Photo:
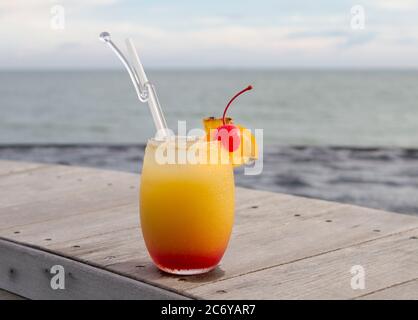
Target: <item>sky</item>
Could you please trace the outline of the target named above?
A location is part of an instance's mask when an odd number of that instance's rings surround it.
[[[156,68],[418,68],[418,0],[305,0],[256,0],[214,0],[208,1],[170,0],[0,0],[0,69],[105,69],[121,68],[120,63],[98,38],[100,31],[110,32],[114,41],[125,50],[124,41],[126,37],[133,37],[145,66]]]

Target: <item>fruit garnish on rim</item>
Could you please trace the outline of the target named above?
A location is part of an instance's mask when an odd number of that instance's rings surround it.
[[[232,119],[226,116],[227,111],[233,101],[239,96],[245,92],[251,90],[253,86],[248,86],[233,96],[225,108],[221,118],[210,117],[203,119],[204,128],[206,132],[206,136],[209,141],[217,140],[221,142],[223,147],[229,151],[230,162],[235,166],[240,166],[250,162],[258,158],[258,148],[254,136],[250,130],[241,125],[234,124]]]

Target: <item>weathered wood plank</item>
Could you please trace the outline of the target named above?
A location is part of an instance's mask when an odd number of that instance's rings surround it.
[[[230,245],[220,267],[213,272],[202,276],[180,277],[169,276],[157,270],[150,260],[140,233],[138,206],[138,190],[139,176],[134,174],[63,166],[51,166],[44,168],[0,177],[0,188],[7,191],[7,197],[0,197],[0,236],[47,249],[65,256],[116,272],[144,282],[148,282],[187,294],[208,286],[253,276],[286,265],[295,266],[316,257],[341,252],[353,247],[382,240],[391,235],[401,234],[418,227],[418,218],[370,209],[261,191],[237,188],[236,198],[236,221]],[[233,290],[235,299],[246,295],[246,288]],[[203,298],[222,297],[215,294],[204,293]],[[22,187],[24,197],[16,195]],[[236,282],[231,282],[233,288]]]
[[[7,175],[9,175],[19,173],[24,171],[33,170],[38,168],[42,168],[48,165],[35,163],[21,162],[13,161],[1,160],[0,163],[0,177]]]
[[[335,250],[374,239],[403,230],[397,223],[395,218],[394,224],[378,232],[369,225],[360,226],[362,217],[358,214],[346,227],[332,227],[332,222],[326,222],[328,217],[319,216],[312,219],[308,219],[298,228],[293,224],[283,224],[282,230],[276,235],[278,239],[272,238],[273,231],[256,229],[254,238],[249,234],[245,236],[240,236],[239,231],[235,230],[230,246],[220,268],[214,273],[202,276],[190,277],[185,278],[180,281],[177,277],[168,277],[156,270],[150,261],[141,239],[137,242],[139,230],[134,229],[124,230],[114,234],[104,234],[96,239],[82,239],[76,243],[82,248],[57,248],[58,251],[67,252],[91,261],[96,261],[112,270],[133,275],[139,279],[145,278],[161,284],[183,289],[192,288],[204,281],[216,281],[255,271],[264,268],[305,258],[309,256]],[[371,217],[364,217],[365,222],[369,221]],[[400,216],[401,221],[408,216]],[[261,243],[262,247],[256,246]],[[332,213],[338,215],[337,211]],[[97,240],[96,244],[91,242]]]
[[[2,218],[0,229],[8,228],[80,214],[139,202],[132,199],[138,198],[137,187],[139,181],[134,181],[131,174],[82,168],[75,168],[63,166],[53,166],[0,178],[0,190],[7,190],[7,194],[3,193],[0,198],[0,214]]]
[[[355,246],[282,265],[257,272],[214,283],[202,285],[187,291],[190,293],[200,297],[212,299],[232,299],[238,295],[244,299],[257,297],[259,299],[349,299],[382,289],[398,283],[418,278],[418,242],[415,238],[418,234],[418,229],[386,237]],[[353,290],[351,283],[352,276],[351,268],[356,265],[361,265],[365,271],[365,289]]]
[[[7,291],[3,290],[0,289],[0,300],[23,300],[25,299],[17,295],[11,293]]]
[[[99,236],[104,233],[114,234],[121,230],[129,228],[135,228],[139,237],[139,220],[138,205],[134,204],[128,204],[100,210],[88,212],[81,214],[70,215],[59,218],[39,222],[0,230],[0,235],[16,241],[23,242],[42,247],[49,248],[54,248],[62,244],[66,246],[73,244],[75,240],[87,237],[89,238]]]
[[[418,300],[418,279],[413,280],[391,286],[391,287],[373,292],[359,297],[359,299],[370,300]]]
[[[32,299],[143,299],[185,299],[188,298],[172,291],[165,290],[149,284],[137,281],[62,257],[5,240],[0,238],[0,275],[0,287],[25,297]],[[54,275],[50,271],[55,264],[63,267],[65,272],[64,289],[52,289],[51,280]]]
[[[236,225],[229,249],[218,272],[210,275],[211,279],[225,279],[258,270],[359,243],[403,230],[408,226],[418,226],[418,219],[404,215],[395,215],[375,210],[332,204],[322,201],[315,201],[282,195],[276,199],[273,193],[272,197],[264,197],[264,204],[255,209],[243,199],[237,213]],[[179,282],[177,278],[169,277],[157,271],[150,261],[140,234],[138,212],[137,205],[128,205],[120,207],[38,223],[19,228],[19,234],[14,234],[15,229],[10,229],[8,234],[3,230],[2,234],[16,240],[43,247],[120,272],[133,275],[137,279],[154,281],[162,285],[184,289],[194,287],[209,276],[190,278]],[[267,217],[270,207],[282,206],[281,213]],[[242,250],[252,250],[253,255],[242,255]],[[267,224],[277,224],[281,228],[267,228]],[[262,243],[264,250],[260,253],[257,246]],[[262,219],[262,223],[257,223],[258,219]],[[311,240],[305,241],[308,236]],[[328,241],[332,237],[334,241]]]

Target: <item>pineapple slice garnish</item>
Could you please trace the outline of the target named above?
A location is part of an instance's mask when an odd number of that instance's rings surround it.
[[[238,167],[251,162],[258,159],[258,148],[255,137],[250,130],[240,125],[235,125],[239,128],[241,141],[240,145],[238,149],[234,151],[229,153],[230,162],[234,167]],[[217,128],[223,125],[222,118],[211,117],[203,119],[203,123],[206,134],[206,138],[209,142],[215,139],[216,131]],[[225,124],[232,124],[233,122],[231,118],[225,118]]]

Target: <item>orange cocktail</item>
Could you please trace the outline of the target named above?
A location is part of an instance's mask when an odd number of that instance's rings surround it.
[[[159,142],[155,140],[150,140],[146,148],[141,178],[140,207],[141,226],[146,245],[152,259],[159,268],[164,271],[177,274],[196,274],[206,272],[214,268],[220,261],[227,247],[233,225],[234,215],[234,180],[232,164],[221,160],[229,157],[228,153],[221,145],[219,141],[207,141],[203,139],[197,139],[180,144],[177,140]],[[157,158],[171,153],[176,155],[174,163],[163,163]],[[180,160],[179,152],[185,154],[201,155],[199,159],[190,160],[189,158]]]
[[[152,139],[147,144],[141,177],[140,208],[141,227],[147,248],[154,262],[163,271],[178,274],[196,274],[206,272],[214,268],[220,261],[226,249],[231,233],[234,217],[234,184],[233,167],[248,164],[258,158],[258,151],[254,136],[245,127],[233,124],[231,119],[226,117],[227,110],[235,99],[242,94],[252,89],[251,84],[235,94],[229,101],[224,110],[222,118],[209,117],[203,120],[205,130],[201,138],[184,137],[180,139],[173,137],[167,125],[153,84],[148,80],[132,40],[126,39],[131,61],[127,60],[112,40],[109,32],[101,32],[100,39],[109,46],[127,69],[139,100],[148,103],[157,132],[155,136],[160,140]],[[169,155],[174,155],[174,159]]]

